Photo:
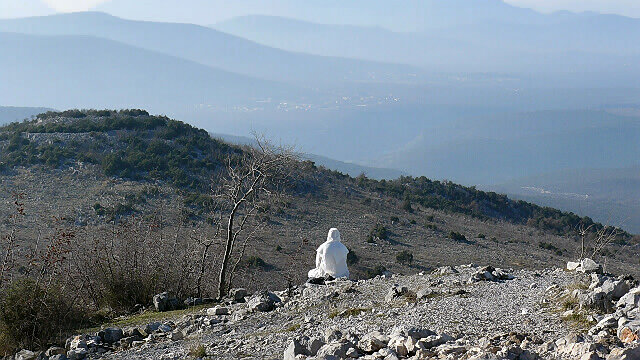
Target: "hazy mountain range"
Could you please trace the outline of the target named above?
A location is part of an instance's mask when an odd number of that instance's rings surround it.
[[[144,19],[163,19],[162,8],[191,10],[200,9],[207,26],[122,19],[100,11],[0,21],[0,68],[7,70],[0,85],[2,105],[65,108],[117,108],[138,107],[184,120],[216,133],[245,136],[253,130],[297,146],[303,152],[367,167],[399,169],[375,176],[389,177],[404,173],[454,180],[469,185],[491,186],[570,169],[621,169],[638,167],[640,150],[640,65],[640,20],[618,16],[568,12],[545,14],[511,6],[497,0],[410,0],[401,6],[391,1],[295,1],[291,0],[222,2],[218,0],[178,2],[174,0],[128,2],[113,0],[96,8],[117,15],[137,13]]]
[[[545,74],[573,74],[586,71],[591,77],[598,73],[612,73],[623,71],[628,74],[638,75],[638,69],[632,66],[638,59],[640,52],[634,44],[640,39],[640,23],[636,20],[593,14],[572,15],[562,14],[534,16],[538,21],[527,22],[530,13],[514,15],[512,19],[487,22],[478,21],[470,24],[433,27],[417,32],[396,32],[378,27],[371,27],[319,24],[272,16],[245,16],[235,18],[215,24],[215,28],[265,44],[279,48],[316,54],[407,63],[433,70],[459,72],[533,72]]]

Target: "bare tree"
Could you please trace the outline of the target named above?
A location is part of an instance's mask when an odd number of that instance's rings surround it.
[[[585,227],[582,223],[578,230],[581,242],[580,255],[579,259],[582,260],[590,253],[590,257],[593,258],[602,253],[605,248],[616,240],[623,232],[618,228],[611,226],[604,226],[601,228],[594,231],[595,223]]]
[[[213,191],[216,204],[214,211],[221,227],[220,235],[224,250],[221,262],[217,284],[219,298],[224,297],[230,289],[234,275],[243,258],[248,245],[265,222],[260,220],[258,216],[260,212],[268,211],[270,204],[283,193],[286,188],[291,182],[294,170],[294,164],[297,157],[291,148],[273,146],[262,137],[255,136],[255,145],[243,148],[242,154],[231,156],[227,159],[226,168],[219,178],[214,180]]]
[[[4,286],[12,281],[14,267],[16,259],[16,253],[19,248],[19,244],[17,242],[17,230],[18,224],[25,216],[25,205],[23,201],[26,194],[22,193],[14,193],[12,195],[14,202],[15,212],[9,216],[10,228],[9,232],[1,238],[0,249],[2,253],[0,260],[0,290]]]

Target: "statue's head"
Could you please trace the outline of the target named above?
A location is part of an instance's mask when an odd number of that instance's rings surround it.
[[[340,234],[340,233],[337,228],[334,228],[330,229],[327,237],[327,241],[341,241]]]

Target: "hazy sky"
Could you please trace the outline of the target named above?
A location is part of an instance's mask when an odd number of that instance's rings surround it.
[[[506,2],[519,6],[533,8],[537,10],[547,12],[560,10],[583,11],[594,11],[606,13],[615,13],[635,17],[640,17],[640,0],[506,0]],[[101,3],[108,2],[110,0],[0,0],[0,18],[6,18],[49,14],[55,12],[84,11],[92,9],[97,5]],[[135,14],[127,14],[131,18],[136,18]],[[138,0],[129,0],[133,2]]]

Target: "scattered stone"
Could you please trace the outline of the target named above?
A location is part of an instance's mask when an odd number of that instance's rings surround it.
[[[396,284],[394,284],[389,290],[385,298],[385,301],[390,302],[399,297],[403,296],[408,293],[408,288],[405,286],[400,286]]]

